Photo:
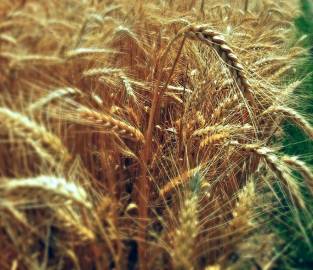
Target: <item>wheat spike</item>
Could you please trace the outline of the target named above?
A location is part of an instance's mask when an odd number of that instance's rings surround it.
[[[296,111],[290,108],[282,106],[273,106],[263,112],[263,114],[278,113],[286,117],[291,120],[298,126],[312,139],[313,139],[313,128],[305,118]]]
[[[251,217],[253,214],[253,204],[254,206],[256,196],[255,191],[255,185],[253,181],[249,181],[243,189],[239,191],[238,195],[238,199],[236,203],[236,205],[233,211],[233,218],[230,222],[229,225],[231,229],[231,230],[236,231],[239,229],[240,232],[244,231],[244,230],[254,226],[252,222]]]
[[[201,182],[201,178],[199,174],[195,173],[192,177],[190,183],[190,187],[186,190],[183,198],[183,202],[181,203],[178,221],[178,225],[174,232],[173,239],[173,248],[171,254],[175,270],[176,269],[194,269],[193,261],[193,256],[195,251],[196,243],[196,238],[198,235],[200,228],[200,223],[198,217],[198,194]]]
[[[31,178],[11,179],[1,179],[0,189],[4,194],[15,193],[21,198],[23,197],[37,199],[34,195],[35,193],[38,195],[42,195],[46,198],[48,203],[52,200],[53,202],[52,196],[59,196],[71,201],[78,203],[88,208],[91,208],[91,203],[89,202],[87,193],[84,188],[77,183],[70,181],[66,180],[65,178],[48,175],[44,175],[35,177]]]
[[[219,119],[221,119],[225,113],[226,112],[230,109],[235,106],[239,99],[238,100],[238,95],[235,94],[235,95],[226,98],[220,103],[218,105],[214,110],[211,116],[211,120],[215,122],[216,121]]]
[[[243,66],[239,62],[238,57],[234,53],[232,49],[230,48],[222,35],[216,31],[208,28],[208,26],[204,25],[197,26],[190,26],[184,31],[187,36],[193,39],[197,39],[214,48],[218,54],[223,60],[227,65],[230,70],[232,75],[238,86],[245,96],[251,101],[252,101],[251,91],[251,87],[245,74]]]
[[[88,123],[99,126],[105,130],[108,131],[113,131],[122,136],[125,137],[136,140],[142,143],[144,142],[144,137],[140,130],[132,126],[131,126],[125,122],[118,120],[109,115],[91,110],[87,108],[82,108],[78,109],[80,116],[79,121],[87,120]]]
[[[211,132],[215,132],[215,133],[219,132],[223,132],[226,131],[232,133],[236,132],[237,133],[241,131],[247,131],[252,129],[252,126],[248,124],[244,124],[246,125],[214,125],[205,127],[194,131],[192,135],[192,137],[202,137],[207,135]]]
[[[63,236],[65,236],[66,239],[67,234],[68,232],[71,240],[75,235],[75,240],[81,242],[86,241],[90,241],[95,240],[95,235],[92,230],[83,224],[82,223],[82,218],[75,212],[73,208],[67,206],[65,207],[53,209],[55,213],[54,213],[57,220],[60,224],[61,229],[65,229],[67,233]]]
[[[108,49],[98,48],[78,48],[76,49],[70,50],[66,52],[65,56],[67,59],[71,59],[76,58],[87,56],[92,56],[99,55],[117,53],[113,51]]]
[[[15,46],[17,43],[16,39],[14,37],[4,34],[0,34],[0,44],[3,43],[5,43]]]
[[[68,87],[64,87],[66,88],[63,88],[52,90],[51,91],[49,94],[41,98],[30,105],[27,109],[29,111],[33,111],[43,107],[44,106],[54,101],[54,100],[61,99],[67,96],[75,95],[76,94],[81,93],[80,90],[74,88]]]
[[[41,55],[37,54],[39,55],[34,54],[34,55],[29,54],[25,55],[13,54],[9,52],[1,52],[0,55],[2,57],[10,60],[11,61],[11,65],[20,64],[31,64],[29,63],[38,64],[57,64],[62,63],[62,59],[56,56]]]
[[[269,167],[279,180],[283,181],[289,189],[289,191],[292,195],[292,196],[300,206],[304,208],[305,207],[305,203],[304,202],[298,185],[291,176],[286,167],[285,168],[280,160],[273,152],[274,151],[269,148],[260,146],[261,145],[253,144],[248,144],[244,145],[237,142],[231,142],[231,144],[235,145],[240,147],[246,151],[252,152],[263,158]]]
[[[283,158],[282,156],[282,161],[289,165],[292,168],[296,170],[301,174],[303,178],[306,182],[312,194],[313,194],[313,175],[312,171],[305,163],[294,156],[295,157],[284,156]]]
[[[31,144],[40,153],[45,153],[47,148],[49,154],[53,154],[55,156],[60,160],[66,161],[70,159],[71,156],[59,138],[50,132],[43,126],[38,124],[27,117],[18,112],[12,111],[8,108],[0,107],[0,125],[4,126],[8,130],[13,131],[16,135],[21,137]]]
[[[171,192],[173,190],[179,186],[187,183],[195,174],[199,173],[199,172],[203,166],[204,165],[200,165],[192,169],[188,170],[177,176],[168,181],[168,183],[159,191],[160,196],[165,196]]]
[[[89,69],[84,71],[83,74],[84,77],[93,77],[109,75],[114,75],[119,74],[123,71],[121,69],[117,68],[108,68],[102,67],[104,68],[97,68]]]
[[[220,132],[222,133],[217,133],[212,135],[206,136],[200,143],[200,148],[203,148],[210,145],[214,144],[218,144],[230,138],[231,137],[231,133],[229,132]]]

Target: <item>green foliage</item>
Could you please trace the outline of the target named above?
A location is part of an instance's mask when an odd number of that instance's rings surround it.
[[[271,214],[273,218],[270,224],[271,228],[279,238],[283,240],[284,244],[277,246],[277,257],[278,257],[276,269],[313,269],[313,197],[302,181],[299,175],[294,175],[299,179],[302,186],[302,192],[307,204],[307,210],[300,209],[290,202],[279,187],[275,188],[281,200],[279,209],[274,209]],[[298,31],[297,35],[300,37],[305,35],[304,46],[310,50],[310,54],[304,62],[299,63],[297,68],[298,72],[297,77],[305,78],[301,86],[296,90],[298,95],[301,99],[296,109],[306,116],[312,124],[313,108],[313,13],[313,2],[310,0],[301,0],[302,15],[296,19],[295,23]],[[289,122],[287,122],[284,127],[286,136],[283,141],[284,149],[284,154],[300,156],[302,160],[306,161],[308,164],[313,165],[313,144],[301,130]]]

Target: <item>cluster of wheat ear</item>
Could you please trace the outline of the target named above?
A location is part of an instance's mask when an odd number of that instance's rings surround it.
[[[233,255],[245,257],[249,250],[253,269],[269,269],[276,262],[271,247],[277,239],[271,234],[253,235],[264,225],[257,222],[257,217],[268,207],[277,207],[274,193],[263,198],[260,190],[274,179],[280,180],[286,195],[300,211],[305,211],[306,205],[301,193],[301,188],[293,175],[293,169],[301,174],[309,188],[313,190],[313,173],[299,157],[280,156],[277,143],[282,135],[280,126],[286,118],[305,130],[309,140],[313,138],[313,128],[305,118],[293,109],[298,97],[294,91],[302,81],[282,80],[293,76],[297,59],[307,56],[299,41],[293,34],[293,20],[298,13],[296,1],[286,0],[201,0],[138,1],[116,0],[53,0],[49,1],[27,0],[0,0],[0,269],[233,269],[242,269],[241,258],[232,266]]]

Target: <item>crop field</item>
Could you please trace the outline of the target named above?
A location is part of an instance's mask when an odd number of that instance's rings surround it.
[[[5,0],[0,0],[0,270],[272,270],[313,270],[313,2],[309,0]]]

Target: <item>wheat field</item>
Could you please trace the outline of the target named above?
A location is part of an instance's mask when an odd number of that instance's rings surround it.
[[[275,218],[284,217],[284,203],[292,207],[295,220],[301,212],[310,218],[310,225],[295,241],[305,241],[312,233],[311,213],[304,188],[313,197],[313,171],[301,155],[287,155],[282,152],[283,124],[288,120],[304,132],[307,140],[313,139],[310,116],[299,112],[296,105],[304,98],[296,93],[305,77],[297,76],[297,63],[309,56],[302,44],[307,37],[295,35],[294,19],[302,14],[297,0],[153,0],[149,1],[103,0],[0,0],[0,269],[52,269],[109,269],[124,270],[172,269],[183,270],[280,269],[278,262],[288,244],[268,226]]]

